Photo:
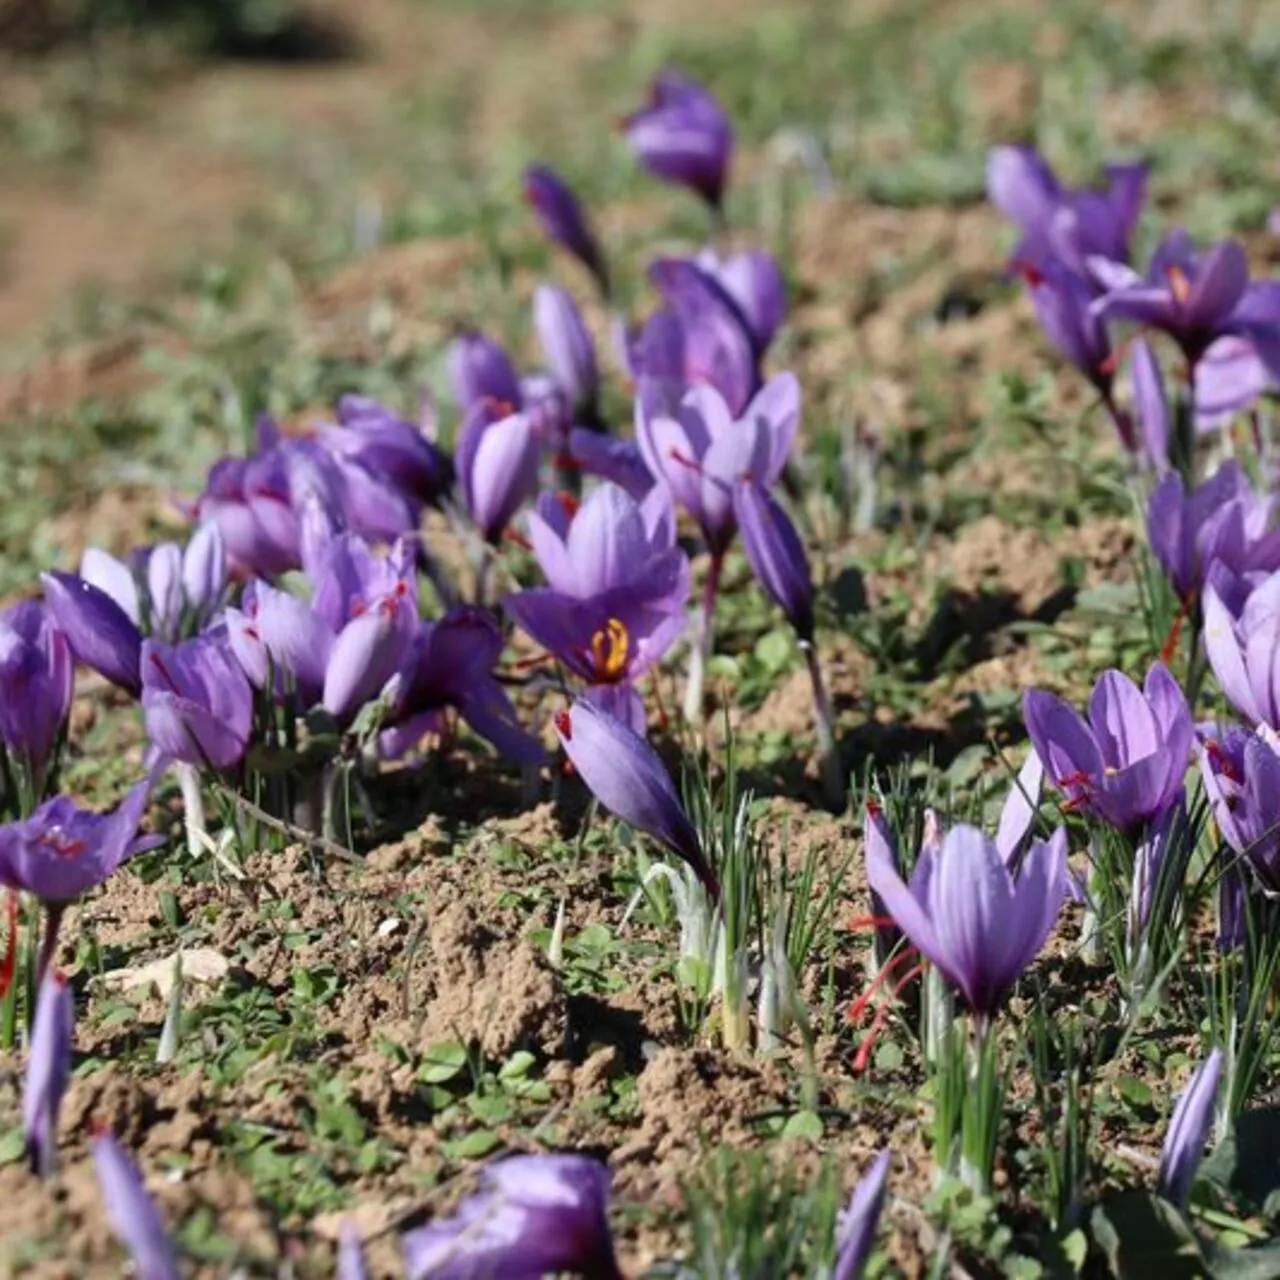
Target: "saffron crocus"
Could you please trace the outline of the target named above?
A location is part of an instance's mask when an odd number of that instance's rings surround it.
[[[607,811],[662,843],[693,870],[714,900],[719,898],[718,881],[702,850],[701,842],[667,770],[654,749],[625,723],[589,701],[579,700],[555,716],[555,726],[564,751],[590,792]]]
[[[545,494],[528,520],[529,537],[549,586],[512,593],[503,601],[506,612],[531,636],[588,686],[587,696],[623,719],[638,733],[644,734],[644,708],[633,683],[659,662],[683,632],[690,585],[688,558],[675,544],[673,511],[666,491],[655,488],[642,504],[616,486],[599,485],[573,516],[553,495]]]
[[[1271,572],[1280,567],[1280,525],[1276,524],[1280,504],[1274,494],[1257,492],[1237,462],[1229,460],[1189,493],[1180,474],[1170,473],[1153,489],[1148,505],[1147,527],[1152,550],[1180,597],[1185,600],[1201,590],[1217,563],[1236,576]]]
[[[745,479],[770,487],[782,473],[790,453],[800,420],[800,388],[795,376],[786,372],[774,375],[736,419],[722,396],[708,384],[691,388],[673,410],[642,391],[636,406],[637,438],[649,472],[665,483],[678,503],[698,522],[713,556],[723,556],[735,532],[734,491]]]
[[[565,249],[586,266],[596,280],[602,296],[607,299],[610,291],[607,267],[598,243],[577,196],[559,174],[546,165],[529,165],[523,172],[522,185],[525,201],[532,208],[548,238]]]
[[[66,636],[55,626],[47,609],[37,601],[23,601],[0,612],[0,741],[8,753],[11,764],[21,771],[31,805],[43,797],[57,750],[65,730],[73,694],[73,658]]]
[[[1018,268],[1027,282],[1042,330],[1058,352],[1080,371],[1099,394],[1113,417],[1123,445],[1131,453],[1137,446],[1130,416],[1116,404],[1113,396],[1114,376],[1114,352],[1106,325],[1093,309],[1095,295],[1085,279],[1053,259],[1040,264],[1022,263]]]
[[[1204,742],[1199,751],[1201,774],[1214,819],[1226,844],[1249,867],[1263,891],[1272,896],[1280,893],[1280,738],[1264,724],[1251,734],[1237,727]]]
[[[367,472],[385,487],[395,490],[421,504],[434,505],[448,490],[452,482],[452,463],[438,446],[416,425],[403,419],[390,408],[368,397],[350,394],[340,398],[337,405],[337,423],[317,426],[317,437],[332,454]]]
[[[519,377],[509,356],[501,345],[483,333],[467,332],[455,339],[448,351],[448,366],[455,399],[464,414],[478,404],[491,402],[497,407],[505,407],[508,412],[520,407],[524,400]]]
[[[696,260],[697,267],[713,277],[735,305],[750,335],[757,355],[762,356],[771,344],[786,315],[786,290],[781,271],[775,258],[767,252],[757,250],[734,253],[722,259],[712,249],[701,251]]]
[[[225,636],[201,636],[174,647],[150,640],[144,642],[142,653],[142,703],[147,731],[152,744],[167,759],[221,772],[235,768],[244,757],[252,727],[253,691]]]
[[[438,620],[419,623],[402,670],[403,678],[388,727],[380,735],[379,749],[385,758],[398,758],[413,748],[427,733],[443,731],[447,710],[456,710],[477,734],[489,741],[502,756],[522,764],[537,765],[544,762],[547,754],[520,724],[510,698],[494,673],[506,641],[492,616],[485,610],[466,607],[452,610]]]
[[[468,511],[486,542],[496,543],[521,505],[536,493],[540,455],[540,445],[533,418],[525,412],[514,412],[480,403],[469,410],[461,431],[455,457],[461,491]]]
[[[1157,1186],[1160,1195],[1180,1209],[1186,1209],[1213,1119],[1216,1098],[1222,1070],[1222,1051],[1216,1047],[1196,1070],[1187,1088],[1176,1103],[1162,1150]]]
[[[162,842],[160,837],[138,836],[138,826],[146,810],[153,778],[149,776],[134,786],[116,809],[106,815],[79,809],[69,797],[59,796],[38,807],[30,818],[0,827],[0,885],[30,893],[50,907],[68,904],[87,890],[105,881],[125,860]]]
[[[733,129],[723,107],[702,85],[668,68],[651,80],[649,104],[626,117],[624,124],[629,143],[643,164],[659,179],[693,190],[720,216],[733,148]]]
[[[929,845],[921,851],[909,883],[903,882],[883,840],[867,842],[868,883],[907,938],[962,993],[974,1013],[987,1020],[999,1009],[1020,975],[1040,951],[1057,918],[1068,888],[1066,832],[1059,828],[1048,841],[1032,841],[1015,879],[998,847],[974,827],[960,825],[947,832],[936,852]]]
[[[801,640],[811,645],[814,632],[813,587],[804,546],[789,517],[767,488],[756,481],[744,478],[733,490],[735,520],[741,530],[744,550],[757,579],[784,612]]]
[[[91,1150],[102,1198],[115,1235],[130,1255],[139,1280],[178,1280],[179,1273],[177,1258],[155,1203],[147,1193],[139,1170],[110,1132],[105,1130],[92,1137]]]
[[[79,577],[109,595],[142,633],[172,643],[185,632],[194,633],[202,629],[223,605],[228,581],[228,563],[222,536],[217,525],[207,520],[199,525],[185,547],[169,541],[130,556],[129,564],[96,547],[86,551],[81,561]]]
[[[1004,215],[1018,227],[1022,237],[1011,258],[1043,269],[1047,262],[1057,260],[1077,275],[1088,278],[1091,258],[1127,264],[1130,244],[1145,198],[1147,167],[1143,162],[1107,165],[1105,189],[1069,189],[1062,186],[1045,160],[1030,146],[999,146],[989,152],[986,175],[988,197]]]
[[[1205,432],[1225,424],[1254,405],[1264,392],[1273,391],[1278,383],[1275,376],[1260,357],[1254,344],[1245,337],[1228,336],[1219,339],[1210,346],[1196,366],[1194,393],[1195,422],[1198,431]]]
[[[406,579],[389,576],[390,589],[369,597],[361,590],[345,593],[347,587],[362,582],[344,545],[337,559],[344,567],[318,579],[311,604],[255,580],[246,590],[245,610],[226,610],[230,646],[250,682],[260,689],[266,687],[269,673],[274,673],[277,697],[292,689],[301,710],[321,705],[342,725],[349,724],[366,703],[377,697],[407,659],[418,619],[415,593]]]
[[[1181,789],[1194,737],[1194,726],[1184,693],[1164,665],[1154,663],[1141,690],[1123,673],[1110,669],[1100,677],[1090,698],[1088,722],[1057,696],[1038,690],[1029,690],[1024,699],[1024,718],[1031,740],[1050,780],[1064,793],[1069,808],[1081,809],[1123,831],[1132,831],[1163,813]]]
[[[1205,647],[1208,660],[1228,701],[1252,724],[1265,724],[1273,729],[1280,727],[1280,682],[1277,678],[1277,657],[1280,653],[1280,574],[1273,573],[1247,594],[1240,609],[1234,613],[1218,591],[1227,579],[1225,574],[1214,574],[1204,591]]]
[[[502,1277],[506,1280],[539,1280],[548,1273],[570,1273],[598,1280],[621,1280],[607,1218],[610,1183],[608,1168],[591,1158],[577,1154],[514,1155],[489,1164],[482,1170],[480,1190],[463,1200],[450,1218],[430,1224],[406,1235],[402,1241],[408,1280],[483,1280],[488,1277]]]
[[[1243,248],[1234,241],[1223,242],[1202,253],[1195,248],[1185,231],[1174,231],[1158,246],[1146,278],[1128,269],[1118,269],[1109,276],[1110,290],[1095,303],[1096,314],[1108,320],[1121,320],[1166,333],[1178,344],[1193,374],[1210,347],[1223,336],[1242,336],[1251,340],[1264,364],[1274,372],[1280,364],[1280,292],[1268,284],[1250,285],[1248,262]]]
[[[594,345],[572,296],[557,286],[544,284],[535,289],[533,309],[535,331],[553,377],[565,396],[577,421],[590,424],[598,420],[599,375]]]
[[[739,305],[719,280],[691,259],[665,258],[656,260],[650,267],[650,277],[667,305],[648,321],[636,342],[628,347],[628,363],[633,377],[664,385],[669,396],[675,397],[688,386],[707,384],[717,389],[735,414],[741,413],[761,386],[760,362],[764,349]]]
[[[873,1249],[876,1229],[885,1197],[891,1161],[890,1152],[884,1151],[877,1156],[855,1188],[849,1203],[841,1215],[837,1228],[837,1252],[833,1280],[859,1280]]]
[[[60,571],[41,574],[47,610],[55,625],[66,637],[72,653],[77,660],[136,697],[141,689],[140,664],[142,636],[137,626],[108,594],[80,578]]]
[[[61,1102],[70,1074],[70,1062],[74,1028],[74,999],[65,977],[51,966],[45,972],[39,987],[23,1093],[23,1114],[26,1156],[33,1172],[44,1178],[49,1177],[56,1166],[57,1146],[57,1120]]]

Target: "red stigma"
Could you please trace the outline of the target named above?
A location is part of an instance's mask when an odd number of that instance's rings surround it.
[[[532,545],[526,537],[513,528],[509,527],[504,531],[503,539],[526,551],[532,551]]]
[[[678,464],[693,470],[701,474],[703,468],[701,463],[684,455],[679,449],[672,447],[669,451],[668,456]]]
[[[562,490],[555,493],[555,498],[567,516],[571,519],[577,514],[581,504],[575,496],[567,491]]]
[[[7,995],[13,983],[16,972],[19,922],[19,896],[16,890],[10,888],[7,892],[7,919],[5,951],[0,962],[0,999]]]
[[[1022,277],[1028,285],[1034,288],[1044,284],[1046,279],[1042,271],[1029,261],[1021,260],[1012,260],[1009,265],[1012,271]]]
[[[159,672],[163,680],[167,682],[171,690],[175,692],[178,691],[177,684],[158,653],[152,651],[149,656],[151,665]]]
[[[1217,740],[1211,739],[1206,743],[1205,748],[1206,753],[1215,764],[1218,771],[1234,783],[1240,786],[1243,782],[1243,778],[1234,763]]]
[[[553,719],[556,729],[566,741],[572,740],[572,726],[569,711],[563,710],[555,713]]]
[[[1160,652],[1161,661],[1167,664],[1171,661],[1177,650],[1183,627],[1188,616],[1193,602],[1193,594],[1189,591],[1184,597],[1176,614],[1168,635]]]
[[[244,628],[244,633],[250,640],[258,641],[261,639],[259,630],[256,626],[250,625]]]

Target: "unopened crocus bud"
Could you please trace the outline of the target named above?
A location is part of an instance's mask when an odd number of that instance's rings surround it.
[[[714,277],[737,306],[753,338],[757,354],[763,354],[771,343],[786,314],[786,293],[781,271],[775,258],[767,252],[755,250],[735,253],[722,261],[709,252],[699,255],[698,263]]]
[[[747,558],[758,580],[784,611],[800,639],[811,644],[814,635],[813,588],[805,550],[798,534],[788,515],[764,485],[745,477],[734,489],[734,509]]]
[[[204,521],[197,527],[183,554],[181,575],[183,592],[188,607],[201,617],[205,617],[222,602],[228,580],[228,565],[225,546],[217,524],[212,521]]]
[[[457,447],[456,462],[461,490],[466,506],[482,535],[488,542],[496,542],[520,506],[536,493],[540,455],[539,440],[529,416],[518,412],[495,417],[500,412],[478,403],[468,413]]]
[[[722,206],[733,149],[733,130],[727,115],[718,101],[700,84],[669,69],[658,74],[650,84],[650,104],[630,114],[623,123],[629,143],[645,167],[661,180],[692,189],[718,213]]]
[[[1135,339],[1132,345],[1130,369],[1135,410],[1146,455],[1152,466],[1162,475],[1169,470],[1170,430],[1169,410],[1162,374],[1151,345],[1144,339]]]
[[[555,727],[567,755],[589,790],[606,810],[665,845],[693,870],[714,899],[720,894],[717,879],[703,852],[699,836],[661,759],[645,739],[621,721],[584,699],[555,716]]]
[[[47,607],[56,625],[66,636],[74,657],[136,697],[140,691],[140,658],[142,638],[138,628],[110,596],[81,578],[66,573],[50,572],[41,575]]]
[[[582,262],[596,279],[602,295],[607,298],[609,294],[609,280],[605,261],[577,196],[564,180],[550,167],[543,165],[530,165],[524,170],[522,182],[524,198],[534,212],[547,236]]]
[[[180,632],[184,603],[184,595],[182,581],[182,551],[175,543],[161,543],[152,548],[147,558],[146,574],[150,611],[150,633],[167,641],[175,640]]]
[[[40,983],[23,1094],[23,1114],[27,1158],[33,1171],[43,1178],[51,1175],[56,1163],[58,1113],[70,1072],[70,1059],[74,1028],[74,1000],[65,977],[50,966]]]
[[[142,702],[148,734],[154,747],[169,759],[219,771],[235,768],[244,757],[252,725],[253,693],[248,678],[232,653],[227,639],[202,636],[173,647],[154,641],[144,641],[142,656]]]
[[[891,1160],[890,1152],[884,1151],[877,1156],[854,1190],[850,1202],[842,1214],[837,1229],[837,1256],[832,1280],[859,1280],[872,1251],[877,1223],[883,1206]]]
[[[73,693],[73,658],[65,635],[55,626],[45,607],[36,601],[23,601],[0,613],[0,740],[13,759],[27,771],[35,799],[42,797],[52,759],[66,725]]]
[[[416,625],[416,617],[411,611],[398,609],[393,601],[385,600],[347,624],[334,642],[327,661],[322,698],[324,707],[341,723],[349,721],[368,702],[375,698],[408,658]]]
[[[449,371],[456,401],[464,413],[481,403],[488,402],[495,406],[503,406],[506,414],[523,404],[519,378],[509,356],[497,342],[482,333],[472,332],[461,335],[451,345],[448,355]]]
[[[1176,1103],[1162,1150],[1157,1187],[1162,1196],[1181,1209],[1186,1208],[1213,1118],[1216,1097],[1222,1069],[1222,1051],[1216,1047],[1197,1069],[1188,1087]]]
[[[575,411],[589,418],[594,418],[599,390],[599,377],[594,346],[574,299],[566,291],[556,286],[543,284],[536,288],[533,307],[535,330],[553,376]]]
[[[147,1192],[137,1167],[109,1132],[103,1130],[92,1139],[91,1150],[103,1201],[115,1235],[131,1257],[138,1280],[179,1280],[177,1258],[155,1204]]]

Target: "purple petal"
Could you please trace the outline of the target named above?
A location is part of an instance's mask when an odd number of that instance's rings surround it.
[[[85,551],[80,563],[79,576],[105,593],[118,604],[130,621],[136,626],[141,626],[141,610],[138,583],[130,567],[120,560],[99,548],[91,547]]]
[[[103,1132],[91,1140],[91,1150],[104,1203],[115,1234],[130,1254],[139,1280],[178,1280],[179,1273],[177,1259],[156,1206],[146,1191],[137,1168],[109,1132]]]
[[[1212,1122],[1222,1067],[1222,1051],[1216,1047],[1195,1072],[1189,1085],[1176,1103],[1163,1147],[1157,1185],[1161,1195],[1181,1209],[1186,1208]]]
[[[116,602],[103,592],[82,579],[65,573],[52,572],[41,575],[47,607],[56,625],[66,636],[73,653],[78,660],[136,697],[140,688],[139,662],[142,639],[140,632]]]
[[[882,1151],[873,1161],[855,1188],[849,1203],[841,1216],[837,1231],[837,1256],[832,1280],[858,1280],[872,1251],[876,1228],[883,1206],[891,1163],[890,1151]]]
[[[802,641],[812,641],[814,631],[812,581],[803,543],[786,513],[763,485],[745,479],[734,487],[734,514],[742,534],[744,550],[757,579],[784,611]]]
[[[34,1172],[47,1179],[55,1169],[57,1152],[57,1120],[61,1102],[70,1074],[70,1058],[74,1032],[74,999],[65,977],[49,966],[40,984],[23,1089],[23,1118],[27,1158]]]

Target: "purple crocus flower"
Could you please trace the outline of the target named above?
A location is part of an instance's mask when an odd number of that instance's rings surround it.
[[[233,770],[243,759],[251,732],[253,715],[253,691],[224,634],[201,636],[174,647],[150,640],[144,642],[142,653],[142,702],[147,730],[151,743],[166,758],[217,771]]]
[[[337,407],[337,424],[324,423],[316,428],[317,438],[335,457],[370,474],[385,489],[394,490],[420,504],[435,505],[448,490],[453,480],[451,461],[419,427],[405,420],[388,407],[368,397],[348,393],[339,399]]]
[[[1112,415],[1124,446],[1131,453],[1137,446],[1130,417],[1116,405],[1113,397],[1114,375],[1114,351],[1106,325],[1094,310],[1095,294],[1086,280],[1054,259],[1047,259],[1042,264],[1020,263],[1019,270],[1026,281],[1043,331],[1053,346],[1080,371],[1101,396]]]
[[[565,249],[585,265],[595,278],[603,297],[608,298],[610,290],[607,268],[597,240],[575,193],[553,169],[544,165],[530,165],[524,170],[522,184],[525,201],[532,208],[548,238]]]
[[[813,586],[804,546],[788,515],[764,485],[745,478],[733,491],[735,519],[741,531],[744,550],[755,576],[784,611],[800,639],[811,644],[814,635]]]
[[[1254,405],[1264,392],[1276,390],[1277,380],[1248,338],[1229,336],[1218,339],[1210,346],[1195,368],[1194,402],[1197,431],[1207,432],[1223,425]]]
[[[628,115],[623,123],[629,142],[641,162],[659,179],[692,189],[720,215],[733,149],[733,129],[723,107],[702,85],[668,68],[652,78],[648,105]]]
[[[1215,1103],[1222,1070],[1222,1051],[1216,1047],[1197,1069],[1188,1086],[1176,1103],[1162,1150],[1157,1187],[1162,1196],[1180,1209],[1186,1209],[1213,1119]]]
[[[140,661],[142,637],[138,628],[110,596],[81,578],[60,571],[41,574],[47,610],[54,624],[65,636],[76,659],[136,697],[141,690]]]
[[[712,249],[704,249],[697,257],[696,264],[703,272],[710,275],[734,304],[749,333],[757,355],[762,356],[767,350],[786,316],[786,290],[781,271],[775,258],[767,252],[756,250],[737,252],[722,259]]]
[[[479,332],[467,332],[455,339],[448,351],[448,366],[455,399],[464,414],[479,404],[489,402],[509,412],[522,406],[523,396],[519,376],[508,354],[499,343]]]
[[[654,479],[648,470],[639,446],[633,440],[625,440],[594,430],[578,427],[571,430],[568,440],[568,456],[572,466],[586,473],[618,485],[638,500],[642,500],[654,486]]]
[[[1000,849],[977,828],[960,824],[948,831],[937,850],[927,845],[920,853],[909,883],[904,883],[882,840],[867,842],[867,874],[870,887],[909,940],[964,996],[973,1011],[985,1019],[996,1013],[1020,975],[1041,948],[1055,922],[1068,889],[1066,832],[1060,827],[1048,841],[1034,841],[1023,858],[1016,879]]]
[[[566,754],[590,792],[607,811],[664,844],[693,870],[715,900],[719,895],[718,881],[702,850],[701,841],[668,773],[656,751],[625,723],[589,701],[579,700],[555,716],[555,727]]]
[[[506,642],[492,615],[481,609],[465,607],[452,610],[436,621],[419,623],[402,670],[403,680],[393,714],[393,725],[383,731],[378,742],[384,758],[399,758],[415,746],[425,734],[442,730],[446,710],[454,708],[476,733],[490,742],[503,756],[523,764],[543,764],[547,753],[521,726],[510,699],[494,672]]]
[[[26,1156],[33,1172],[46,1179],[56,1166],[58,1112],[70,1073],[70,1060],[74,1029],[74,999],[65,977],[50,966],[45,972],[39,987],[23,1094],[23,1110]]]
[[[512,412],[480,402],[469,411],[462,427],[455,456],[462,495],[468,511],[485,539],[495,545],[520,506],[536,492],[540,457],[540,444],[534,419],[526,412]]]
[[[498,1276],[506,1280],[538,1280],[546,1274],[566,1272],[596,1280],[621,1280],[607,1219],[610,1174],[597,1160],[579,1155],[516,1155],[488,1164],[482,1172],[480,1191],[462,1201],[450,1219],[434,1222],[406,1235],[402,1241],[408,1280],[483,1280]]]
[[[990,151],[987,164],[987,193],[992,202],[1019,230],[1023,237],[1011,257],[1015,263],[1027,263],[1041,270],[1054,259],[1078,276],[1089,278],[1091,258],[1127,264],[1130,242],[1145,199],[1147,164],[1141,163],[1107,165],[1105,190],[1063,188],[1045,160],[1033,148],[1022,146],[999,146]]]
[[[199,632],[221,607],[225,598],[229,572],[225,546],[218,525],[208,520],[198,526],[185,548],[169,541],[133,554],[127,563],[98,548],[88,548],[81,560],[79,577],[109,595],[140,632],[172,643],[185,631]]]
[[[376,697],[407,660],[418,620],[416,597],[403,544],[380,565],[356,536],[348,534],[331,544],[328,560],[319,568],[310,604],[257,580],[247,587],[244,610],[226,610],[230,647],[250,681],[257,688],[265,688],[269,673],[274,671],[277,697],[292,687],[303,710],[320,704],[342,725],[348,724],[365,704]]]
[[[73,694],[73,658],[66,636],[56,628],[47,609],[36,601],[22,601],[0,612],[0,739],[12,762],[25,772],[34,799],[42,798],[55,753],[66,727]]]
[[[557,286],[544,284],[535,289],[533,309],[535,331],[553,377],[565,396],[576,419],[585,422],[595,422],[598,416],[599,376],[594,345],[572,295]]]
[[[722,395],[735,415],[741,412],[760,388],[760,362],[763,351],[751,326],[732,296],[715,277],[690,259],[662,258],[650,265],[650,276],[666,305],[649,319],[637,337],[626,340],[624,353],[633,378],[660,384],[673,399],[689,386],[709,384]]]
[[[1106,319],[1126,321],[1169,334],[1178,345],[1193,373],[1211,346],[1222,337],[1232,335],[1250,339],[1263,363],[1273,371],[1280,370],[1280,286],[1269,283],[1250,285],[1248,264],[1244,249],[1234,241],[1222,242],[1201,254],[1184,231],[1174,231],[1157,248],[1146,278],[1124,267],[1109,272],[1109,291],[1095,303],[1096,314]]]
[[[1234,727],[1221,736],[1208,739],[1199,749],[1201,774],[1214,818],[1227,846],[1246,862],[1265,892],[1272,895],[1280,893],[1280,740],[1272,729],[1262,724],[1253,734]]]
[[[1182,600],[1186,600],[1202,589],[1216,563],[1237,576],[1271,572],[1280,567],[1280,530],[1276,518],[1280,503],[1275,495],[1257,492],[1238,463],[1232,460],[1222,464],[1213,474],[1189,493],[1180,474],[1170,472],[1154,489],[1149,500],[1147,528],[1152,550]]]
[[[649,471],[667,485],[676,501],[697,520],[713,555],[723,555],[735,533],[734,490],[746,478],[770,487],[782,473],[794,442],[800,419],[800,389],[794,375],[784,372],[772,377],[736,419],[721,395],[712,386],[696,386],[686,392],[676,409],[669,410],[643,388],[636,404],[637,439]]]
[[[100,884],[126,860],[163,842],[163,837],[138,836],[138,827],[148,804],[153,774],[136,784],[113,812],[102,814],[80,810],[69,797],[59,796],[41,805],[28,819],[0,826],[0,885],[32,894],[46,904],[61,905],[73,901],[88,889]]]
[[[833,1280],[859,1280],[873,1249],[876,1228],[884,1202],[891,1163],[891,1153],[885,1150],[877,1156],[855,1188],[847,1208],[842,1212],[837,1229],[837,1252]]]
[[[179,1272],[176,1255],[154,1202],[148,1194],[137,1167],[108,1130],[103,1130],[92,1138],[91,1149],[103,1202],[116,1237],[131,1256],[138,1280],[178,1280]]]
[[[1280,652],[1280,573],[1273,573],[1247,594],[1240,609],[1234,613],[1218,591],[1226,576],[1216,573],[1204,590],[1205,636],[1206,655],[1228,701],[1252,724],[1265,724],[1274,729],[1280,725],[1280,682],[1276,659]]]
[[[544,494],[528,521],[529,538],[549,586],[512,593],[503,606],[516,623],[588,686],[587,696],[610,710],[643,735],[645,710],[633,683],[660,661],[683,632],[690,585],[689,559],[675,544],[675,522],[668,494],[657,488],[640,504],[617,486],[598,486],[573,516],[554,495]]]
[[[1067,807],[1083,809],[1122,831],[1133,830],[1163,813],[1181,789],[1195,735],[1191,714],[1182,690],[1163,663],[1154,663],[1141,690],[1117,669],[1105,672],[1096,683],[1090,701],[1088,722],[1057,696],[1033,689],[1024,696],[1024,719],[1032,742],[1048,776],[1065,795]]]

